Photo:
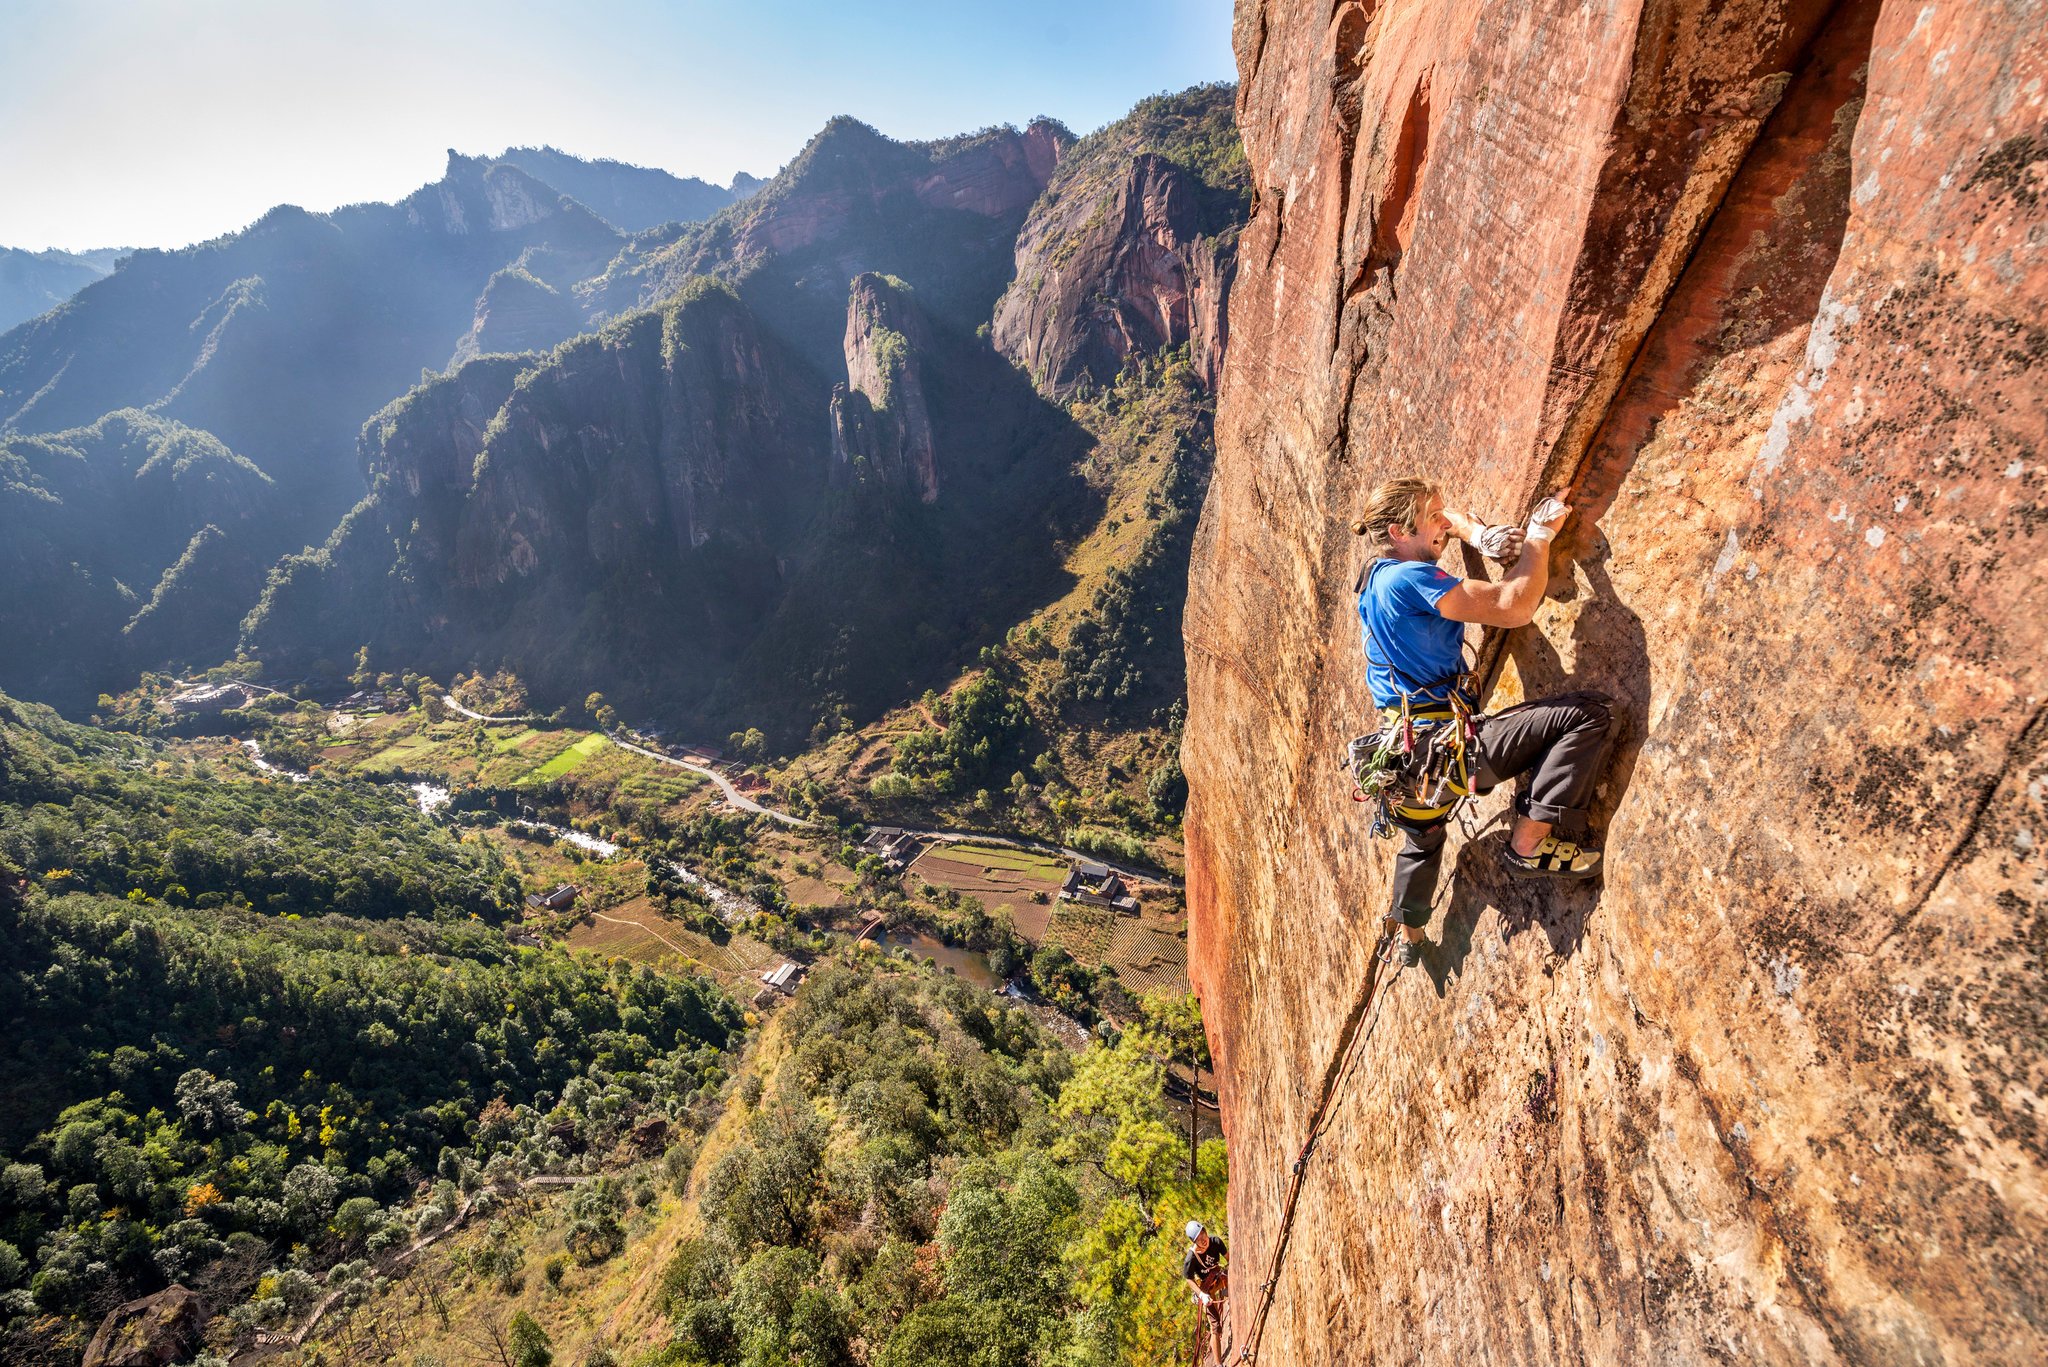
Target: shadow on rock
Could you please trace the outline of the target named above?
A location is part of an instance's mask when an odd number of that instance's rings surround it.
[[[1560,654],[1540,632],[1519,632],[1509,650],[1529,697],[1543,697],[1585,688],[1608,694],[1617,729],[1614,746],[1592,806],[1591,824],[1597,844],[1626,795],[1647,730],[1650,678],[1646,635],[1639,617],[1616,598],[1608,569],[1610,546],[1602,535],[1585,550],[1574,575],[1560,584],[1559,599],[1586,598],[1573,623],[1572,656],[1587,667],[1568,673]],[[1499,908],[1503,942],[1540,928],[1555,959],[1575,954],[1601,898],[1602,880],[1579,884],[1556,881],[1523,883],[1511,880],[1494,855],[1507,833],[1509,805],[1480,822],[1462,812],[1453,818],[1461,836],[1441,922],[1440,941],[1423,962],[1440,997],[1470,956],[1474,931],[1488,907]]]

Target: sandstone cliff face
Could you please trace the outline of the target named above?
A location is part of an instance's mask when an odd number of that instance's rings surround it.
[[[1504,792],[1455,823],[1428,967],[1394,979],[1310,1163],[1260,1362],[2035,1362],[2048,1355],[2043,1194],[2044,986],[2043,525],[2043,15],[2040,5],[1844,3],[1244,4],[1236,22],[1241,122],[1260,202],[1241,244],[1215,474],[1195,552],[1188,609],[1191,959],[1215,1049],[1231,1152],[1236,1333],[1245,1336],[1276,1244],[1291,1164],[1378,928],[1392,849],[1370,842],[1334,758],[1369,716],[1349,587],[1361,553],[1346,527],[1377,478],[1416,469],[1442,480],[1452,503],[1508,519],[1556,484],[1574,487],[1581,512],[1555,558],[1551,601],[1506,647],[1492,706],[1576,685],[1612,693],[1629,728],[1596,814],[1612,866],[1601,888],[1526,892],[1490,872]]]
[[[547,350],[582,330],[583,319],[573,300],[526,270],[508,268],[493,275],[477,302],[476,315],[470,329],[458,343],[449,364],[457,367],[483,354]]]
[[[1005,216],[1030,206],[1047,184],[1073,137],[1059,123],[1039,118],[1021,132],[1003,128],[995,136],[963,138],[960,152],[943,151],[936,159],[932,172],[917,182],[914,191],[922,202],[935,207],[959,209],[994,218]]]
[[[1197,178],[1162,157],[1144,153],[1128,162],[1122,175],[1095,195],[1050,196],[1028,220],[1018,242],[1016,279],[997,308],[992,335],[999,350],[1027,369],[1043,392],[1062,397],[1087,380],[1106,384],[1131,357],[1192,341],[1198,370],[1212,380],[1223,355],[1223,307],[1232,260],[1229,245],[1200,235]]]
[[[931,419],[924,388],[923,365],[932,345],[929,325],[907,286],[885,277],[865,273],[853,281],[849,297],[845,343],[847,382],[834,386],[831,402],[834,480],[844,482],[872,475],[897,486],[913,489],[924,503],[937,501],[939,476]]]
[[[1226,337],[1225,307],[1247,201],[1244,163],[1230,109],[1231,88],[1209,86],[1144,101],[1128,116],[1085,138],[1065,153],[1017,235],[1013,275],[993,317],[992,338],[999,352],[1026,370],[1041,393],[1063,400],[1084,384],[1108,385],[1132,358],[1186,344],[1203,383],[1213,385],[1221,371]]]

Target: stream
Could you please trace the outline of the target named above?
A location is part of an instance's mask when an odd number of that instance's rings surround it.
[[[953,972],[967,982],[991,991],[1001,990],[1005,984],[989,965],[984,953],[949,945],[921,931],[893,931],[872,936],[885,951],[903,950]],[[703,893],[721,918],[730,924],[741,923],[762,909],[751,900],[676,863],[661,861],[666,872]],[[509,828],[526,831],[567,843],[602,859],[611,859],[620,853],[621,845],[580,831],[550,823],[521,819],[506,822]],[[452,801],[450,788],[428,781],[393,780],[393,785],[408,790],[422,815],[430,817]],[[256,739],[241,742],[260,771],[297,783],[308,782],[312,775],[267,761]]]

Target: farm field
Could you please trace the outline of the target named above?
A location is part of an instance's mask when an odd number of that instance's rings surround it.
[[[1066,950],[1078,963],[1092,967],[1107,960],[1116,927],[1117,913],[1107,908],[1085,906],[1071,902],[1060,902],[1053,907],[1043,943]]]
[[[1062,902],[1055,904],[1043,942],[1065,949],[1080,963],[1089,967],[1108,965],[1126,990],[1137,995],[1156,988],[1187,991],[1185,917],[1146,906],[1138,916],[1123,915],[1109,909]]]
[[[572,949],[654,966],[678,967],[686,960],[693,961],[727,988],[749,998],[759,986],[758,974],[781,958],[776,951],[744,934],[735,934],[723,946],[679,922],[662,916],[652,902],[642,896],[587,915],[572,913],[566,940]]]
[[[963,841],[933,848],[949,857],[989,868],[1008,870],[1049,880],[1056,885],[1064,881],[1068,870],[1067,862],[1061,857],[1030,850]]]
[[[333,769],[384,780],[406,774],[431,776],[452,786],[471,783],[498,788],[536,788],[571,777],[580,785],[614,783],[620,797],[663,806],[680,805],[709,787],[700,775],[656,762],[613,745],[601,734],[587,729],[539,727],[523,722],[481,723],[454,718],[431,722],[418,710],[404,715],[336,719],[320,759]]]
[[[1137,995],[1156,988],[1185,993],[1189,987],[1186,966],[1185,919],[1180,917],[1154,919],[1148,914],[1139,918],[1119,917],[1105,958],[1125,989]]]
[[[1019,934],[1035,942],[1045,938],[1052,899],[1063,884],[1067,870],[1063,861],[1032,852],[967,843],[931,846],[907,870],[911,878],[977,898],[992,912],[1005,909]],[[1047,901],[1034,901],[1033,893],[1044,893]]]
[[[532,770],[525,778],[544,782],[564,775],[578,768],[587,760],[609,747],[609,741],[601,734],[591,733],[568,745],[552,757]]]

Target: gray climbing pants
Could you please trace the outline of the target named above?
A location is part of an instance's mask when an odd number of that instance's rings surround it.
[[[1585,690],[1528,703],[1477,719],[1476,756],[1473,792],[1483,794],[1509,779],[1523,778],[1513,806],[1516,814],[1553,824],[1559,837],[1577,840],[1586,834],[1589,805],[1611,751],[1614,728],[1610,697]],[[1393,914],[1409,927],[1427,926],[1439,877],[1448,817],[1422,823],[1396,819],[1403,843],[1396,855],[1392,891]]]

